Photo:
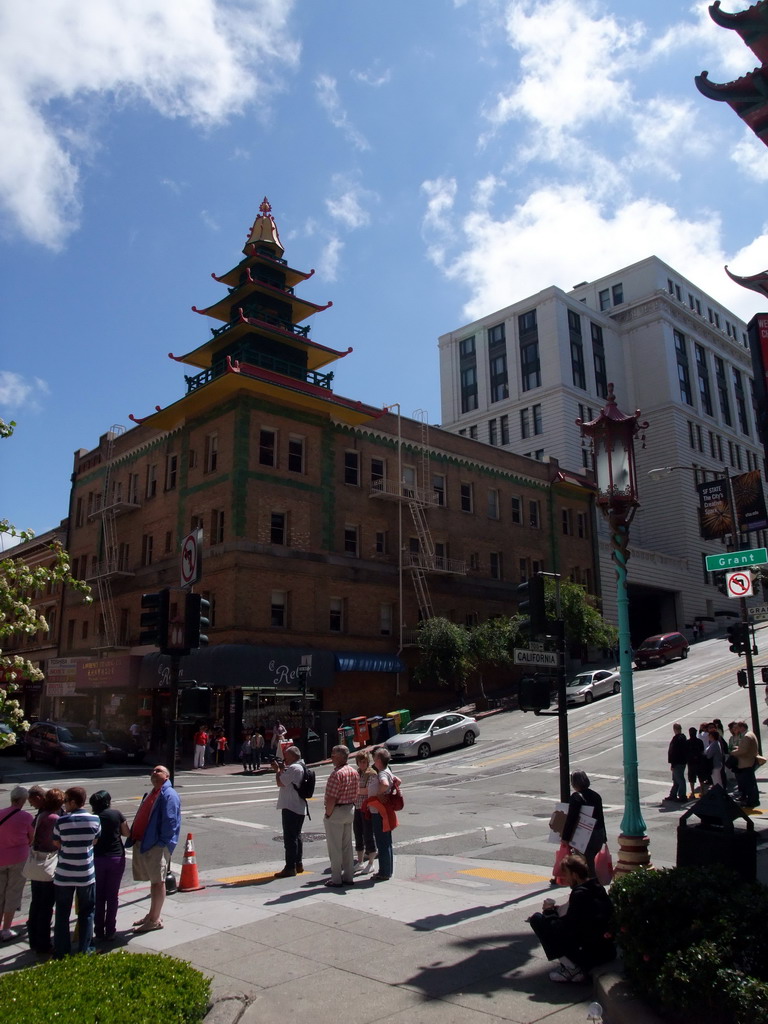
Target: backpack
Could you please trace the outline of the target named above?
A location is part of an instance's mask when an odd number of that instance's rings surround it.
[[[306,801],[312,798],[314,794],[316,783],[316,775],[314,770],[303,764],[303,777],[301,783],[297,786],[294,782],[294,786],[300,798]]]

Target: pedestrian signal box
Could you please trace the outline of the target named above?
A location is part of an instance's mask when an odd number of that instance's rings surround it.
[[[533,676],[526,676],[521,679],[518,686],[518,701],[520,710],[525,712],[530,711],[538,712],[549,708],[551,704],[550,693],[550,682],[548,678],[540,678]]]

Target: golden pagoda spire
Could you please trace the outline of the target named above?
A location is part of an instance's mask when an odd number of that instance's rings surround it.
[[[243,249],[244,254],[248,256],[252,254],[256,246],[265,244],[275,249],[277,258],[282,258],[284,252],[274,218],[271,212],[271,205],[265,196],[259,208],[259,212],[250,230],[248,239]]]

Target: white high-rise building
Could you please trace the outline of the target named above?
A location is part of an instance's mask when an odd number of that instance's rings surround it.
[[[734,475],[761,468],[763,455],[756,428],[746,324],[659,258],[650,257],[591,283],[584,282],[567,292],[553,285],[439,338],[443,427],[539,460],[554,455],[567,470],[589,469],[591,456],[583,444],[575,419],[592,420],[604,405],[609,382],[613,382],[618,408],[629,414],[639,408],[648,425],[645,442],[636,445],[641,506],[630,529],[629,584],[633,639],[674,628],[690,632],[700,622],[706,632],[739,606],[720,593],[704,566],[704,555],[724,550],[721,541],[703,541],[699,531],[697,483],[723,475],[724,466]],[[615,578],[606,534],[599,545],[604,614],[615,621]],[[658,482],[648,478],[648,470],[662,466],[682,466]],[[766,530],[751,534],[749,547],[766,547]],[[565,521],[556,527],[567,533],[572,526]]]

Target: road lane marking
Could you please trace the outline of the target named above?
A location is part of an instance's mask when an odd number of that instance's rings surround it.
[[[184,818],[204,819],[228,824],[236,825],[248,828],[273,832],[280,832],[279,828],[263,824],[246,822],[241,820],[222,817],[217,817],[202,813],[192,813],[194,814],[185,813]]]

